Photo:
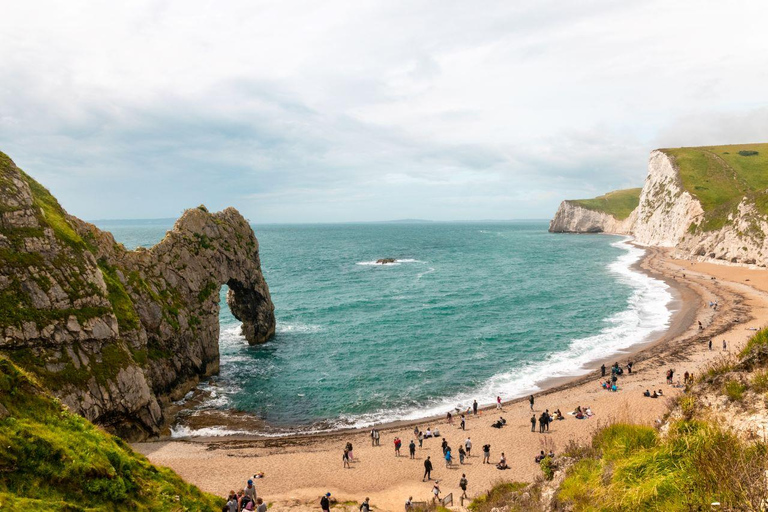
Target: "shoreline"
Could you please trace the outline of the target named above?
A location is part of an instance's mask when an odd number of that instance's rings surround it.
[[[282,510],[313,510],[320,495],[330,491],[339,501],[359,501],[368,495],[379,510],[401,510],[404,499],[411,495],[417,500],[429,499],[432,482],[421,482],[423,459],[431,455],[435,468],[433,478],[440,479],[443,491],[459,496],[458,479],[464,471],[470,483],[469,496],[478,495],[500,481],[532,481],[541,471],[533,459],[540,449],[557,451],[572,442],[588,442],[596,428],[616,420],[652,425],[663,416],[679,390],[665,384],[665,371],[674,367],[681,380],[684,370],[698,375],[719,354],[720,338],[728,338],[729,350],[738,350],[754,332],[748,329],[768,324],[768,272],[711,265],[672,259],[666,249],[649,248],[639,266],[657,278],[663,278],[680,291],[681,308],[667,331],[631,355],[636,364],[633,374],[620,377],[618,394],[605,391],[598,386],[599,371],[594,371],[536,394],[535,414],[559,408],[565,414],[577,405],[592,407],[596,417],[579,421],[566,414],[566,421],[555,421],[547,434],[531,433],[529,404],[525,398],[507,402],[500,413],[485,408],[481,415],[468,417],[466,432],[440,418],[401,422],[379,427],[383,445],[372,448],[367,429],[274,438],[239,436],[164,440],[133,445],[153,462],[171,467],[185,479],[207,491],[222,495],[241,486],[246,478],[262,470],[266,478],[255,481],[261,495]],[[397,435],[407,448],[414,425],[439,425],[442,435],[455,449],[470,435],[474,443],[473,455],[464,463],[445,468],[438,440],[426,440],[414,459],[393,456],[392,441]],[[511,470],[499,472],[494,465],[480,464],[479,447],[490,443],[492,463],[497,461],[501,452],[506,451]],[[346,442],[353,442],[356,460],[350,469],[342,469],[341,452]],[[665,400],[642,398],[642,390],[664,388]],[[503,429],[490,428],[498,413],[509,422]],[[717,312],[707,306],[709,300],[718,300],[721,306]],[[706,341],[717,336],[716,350],[708,350]],[[610,358],[624,363],[630,354]],[[704,331],[699,331],[696,321],[704,323]]]
[[[701,303],[694,303],[696,295],[683,283],[666,277],[643,266],[652,248],[636,245],[630,237],[626,237],[620,242],[632,248],[642,249],[644,253],[639,260],[629,265],[628,269],[665,283],[673,298],[666,306],[670,313],[668,325],[654,331],[640,341],[623,349],[619,349],[610,356],[590,360],[575,369],[573,374],[547,378],[533,383],[539,390],[532,393],[536,396],[545,395],[575,386],[598,376],[600,363],[609,367],[617,360],[624,361],[641,356],[643,352],[682,334],[694,322],[695,310]],[[248,412],[236,410],[207,411],[209,416],[222,421],[216,421],[198,428],[193,427],[191,435],[170,435],[160,437],[157,441],[171,440],[197,442],[215,442],[219,440],[292,439],[308,436],[328,436],[377,428],[381,430],[434,423],[445,419],[445,414],[424,416],[420,418],[395,419],[364,426],[349,426],[338,428],[312,430],[310,425],[304,425],[308,430],[289,432],[268,432],[269,425],[260,418]],[[208,428],[219,429],[227,433],[213,435],[194,435],[195,431],[203,430]],[[502,401],[505,406],[528,400],[526,395]],[[480,410],[488,411],[495,408],[495,404],[481,405]],[[446,411],[456,412],[446,404]],[[188,401],[193,402],[198,398],[193,397]],[[247,426],[256,427],[252,432]]]

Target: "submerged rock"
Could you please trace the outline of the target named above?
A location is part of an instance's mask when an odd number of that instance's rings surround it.
[[[243,334],[250,344],[265,343],[275,332],[274,308],[260,265],[258,242],[248,222],[233,207],[213,214],[202,206],[185,211],[162,241],[150,249],[127,250],[108,233],[67,214],[48,191],[18,168],[6,155],[0,153],[0,312],[0,350],[25,369],[36,374],[69,408],[131,441],[158,434],[171,418],[165,412],[170,404],[196,386],[199,379],[219,372],[219,293],[224,283],[230,288],[226,299],[234,316],[243,322]]]

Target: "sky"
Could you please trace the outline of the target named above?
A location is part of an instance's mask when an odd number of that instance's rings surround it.
[[[254,223],[376,221],[409,218],[447,220],[551,218],[561,199],[592,197],[611,190],[643,185],[649,152],[655,148],[768,141],[768,3],[733,1],[391,1],[144,1],[119,2],[26,0],[6,3],[0,16],[0,150],[53,192],[68,211],[84,219],[169,218],[201,203],[215,211],[233,205]]]

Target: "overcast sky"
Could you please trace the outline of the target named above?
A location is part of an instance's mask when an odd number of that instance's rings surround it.
[[[183,209],[203,203],[213,210],[235,205],[254,223],[360,221],[417,218],[440,220],[550,218],[562,198],[590,197],[613,189],[642,185],[649,151],[657,147],[768,141],[768,2],[676,1],[511,2],[423,1],[151,1],[106,2],[8,1],[0,13],[0,149],[51,190],[69,212],[87,219],[176,217]]]

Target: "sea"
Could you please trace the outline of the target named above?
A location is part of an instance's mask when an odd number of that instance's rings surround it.
[[[278,435],[324,431],[442,415],[457,408],[466,409],[475,399],[482,405],[539,392],[555,379],[583,375],[614,355],[619,359],[629,349],[658,337],[667,328],[673,313],[673,297],[668,285],[633,268],[645,251],[629,244],[625,236],[549,234],[547,221],[515,221],[511,222],[405,222],[352,224],[252,225],[260,244],[261,266],[274,301],[277,323],[276,336],[264,345],[249,347],[225,302],[226,286],[221,289],[220,326],[221,374],[200,385],[207,398],[195,408],[248,412],[264,421],[263,435]],[[96,221],[129,249],[156,244],[172,226],[173,220]],[[172,431],[175,436],[244,434],[220,425],[196,430],[179,423]],[[379,258],[396,258],[395,264],[376,264]]]

